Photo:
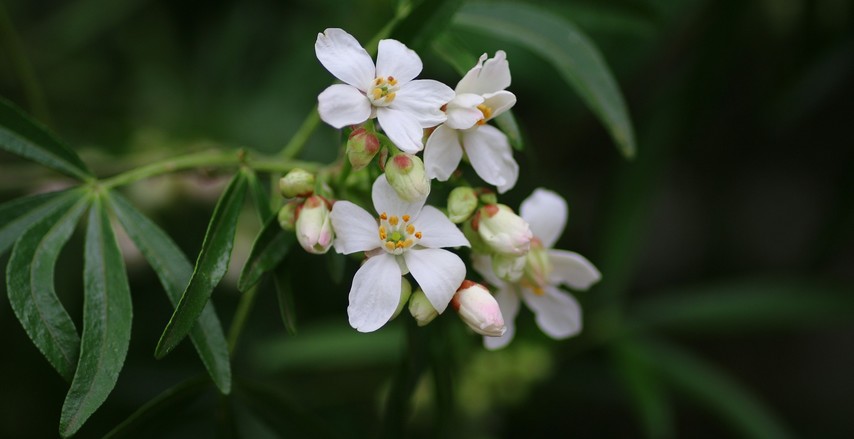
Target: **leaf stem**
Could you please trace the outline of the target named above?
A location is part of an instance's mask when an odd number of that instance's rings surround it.
[[[253,307],[258,289],[257,285],[248,290],[242,295],[235,312],[233,320],[227,337],[229,354],[234,357],[239,339],[248,317]]]

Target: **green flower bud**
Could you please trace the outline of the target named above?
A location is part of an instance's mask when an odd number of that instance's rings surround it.
[[[425,326],[438,316],[438,312],[432,305],[427,298],[424,292],[419,288],[411,295],[408,308],[410,313],[419,326]]]
[[[474,189],[467,187],[457,187],[450,192],[448,199],[448,217],[454,224],[459,224],[467,220],[474,212],[478,205],[478,198]]]
[[[488,247],[496,254],[507,256],[522,256],[528,253],[533,235],[526,221],[514,213],[512,209],[502,204],[491,204],[480,208],[472,221],[472,228],[476,230]]]
[[[290,202],[281,207],[278,213],[278,221],[282,229],[286,230],[291,231],[295,230],[295,225],[296,211],[299,203],[294,202]]]
[[[380,143],[376,135],[362,127],[359,127],[352,132],[348,138],[346,150],[347,155],[353,170],[356,171],[361,169],[370,164],[374,157],[380,149]]]
[[[385,168],[385,174],[389,183],[401,198],[406,201],[411,201],[421,198],[426,198],[430,190],[430,184],[425,171],[424,165],[421,159],[414,155],[404,153],[400,153],[389,158]]]
[[[401,277],[401,291],[400,300],[397,308],[391,319],[396,318],[401,312],[406,305],[410,298],[412,290],[409,281],[405,277]]]
[[[282,194],[285,198],[308,197],[313,193],[315,185],[315,178],[314,174],[299,168],[295,168],[289,172],[279,180],[279,188]]]

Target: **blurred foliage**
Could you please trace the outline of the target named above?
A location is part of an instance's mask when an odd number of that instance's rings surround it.
[[[637,158],[624,162],[602,124],[546,60],[520,45],[453,24],[449,34],[469,54],[506,50],[513,74],[514,113],[525,139],[525,151],[516,154],[525,173],[504,201],[514,207],[537,186],[551,187],[569,199],[572,222],[557,246],[585,253],[605,274],[601,285],[577,296],[585,311],[585,332],[578,338],[556,343],[540,333],[526,310],[520,314],[516,339],[507,350],[487,353],[452,315],[416,331],[402,318],[374,334],[358,334],[346,325],[347,286],[329,274],[327,259],[297,251],[284,261],[299,270],[288,282],[297,319],[295,336],[284,329],[274,281],[260,281],[241,343],[233,354],[234,390],[228,398],[195,384],[204,371],[188,342],[160,361],[151,354],[173,310],[153,272],[123,236],[118,237],[128,266],[135,317],[127,360],[113,392],[77,436],[98,438],[125,422],[122,432],[142,437],[371,437],[396,433],[417,437],[757,437],[854,438],[854,427],[847,415],[854,407],[854,317],[854,132],[847,128],[854,113],[854,3],[844,0],[757,0],[752,2],[695,0],[546,0],[526,2],[576,26],[598,47],[624,93],[636,133]],[[210,2],[146,0],[3,1],[0,5],[0,93],[57,132],[100,177],[213,144],[244,146],[271,153],[284,147],[331,78],[313,56],[316,32],[342,26],[364,43],[395,18],[401,6],[395,0]],[[6,343],[0,374],[0,437],[54,437],[67,383],[43,360],[4,300],[0,302],[0,324]],[[123,192],[163,227],[187,255],[198,255],[212,209],[229,176],[203,170],[144,180]],[[63,177],[0,151],[0,196],[2,200],[69,185]],[[237,275],[261,226],[247,206],[238,227],[231,269],[212,297],[226,329],[238,305]],[[56,292],[77,327],[82,327],[82,230],[78,229],[57,259]],[[331,162],[340,134],[323,125],[312,136],[301,157]],[[431,45],[420,50],[427,76],[454,85],[460,76]],[[358,262],[340,257],[346,280]]]

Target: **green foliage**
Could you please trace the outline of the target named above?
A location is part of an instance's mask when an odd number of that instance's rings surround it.
[[[45,217],[67,206],[75,198],[79,197],[79,191],[66,191],[54,192],[34,195],[13,200],[0,205],[0,243],[0,254],[4,253],[28,228]]]
[[[296,240],[295,232],[283,230],[275,216],[270,216],[254,241],[252,249],[238,281],[238,290],[244,292],[258,283],[263,275],[277,266],[285,257]]]

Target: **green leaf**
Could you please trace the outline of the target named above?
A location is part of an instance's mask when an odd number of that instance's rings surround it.
[[[114,387],[125,358],[130,340],[132,313],[131,298],[123,260],[110,225],[110,221],[99,196],[95,198],[89,215],[85,246],[84,269],[84,302],[82,338],[77,368],[62,409],[59,432],[64,438],[74,434],[105,400]]]
[[[508,110],[494,118],[494,120],[498,126],[507,136],[511,145],[515,150],[520,151],[524,150],[524,144],[520,128],[512,111]]]
[[[245,403],[264,423],[275,431],[279,437],[336,438],[340,436],[330,428],[331,424],[305,409],[304,405],[290,399],[270,386],[268,382],[258,383],[241,381],[235,392],[241,398],[237,401]]]
[[[112,209],[124,229],[154,270],[163,286],[172,305],[176,306],[180,300],[182,292],[192,276],[192,265],[181,250],[167,234],[153,222],[135,208],[124,197],[112,191],[108,199]],[[198,354],[213,381],[223,394],[228,394],[231,389],[231,371],[228,348],[223,330],[212,303],[207,303],[198,319],[198,324],[193,327],[189,335]]]
[[[271,207],[270,199],[260,180],[255,172],[247,171],[249,191],[254,203],[261,222],[264,223],[273,215],[273,211]]]
[[[628,340],[621,340],[615,343],[612,350],[617,373],[634,403],[634,409],[644,429],[646,438],[653,439],[675,437],[675,420],[673,414],[672,405],[659,378],[649,365],[638,356],[643,353],[636,344]]]
[[[80,190],[69,190],[33,195],[13,200],[0,205],[0,255],[6,251],[24,232],[44,217],[63,207],[67,208],[80,194]]]
[[[782,329],[850,322],[854,315],[854,298],[850,293],[850,287],[808,279],[786,278],[756,278],[735,280],[708,285],[680,289],[662,294],[657,298],[649,299],[635,306],[631,322],[637,329],[668,329],[686,333],[716,333],[727,332],[740,334],[750,330]]]
[[[78,191],[76,199],[69,198],[49,215],[40,220],[24,233],[16,243],[7,266],[6,281],[9,299],[16,316],[35,345],[60,375],[67,381],[71,382],[76,367],[80,346],[80,338],[73,322],[57,296],[54,288],[54,270],[60,251],[71,236],[79,219],[88,204]]]
[[[238,289],[242,292],[246,291],[257,283],[265,273],[276,267],[287,254],[296,239],[295,232],[282,229],[277,218],[274,216],[269,218],[254,242],[249,256],[239,278]]]
[[[209,382],[203,376],[186,380],[166,390],[145,404],[105,435],[103,439],[112,439],[124,437],[144,436],[146,426],[153,420],[157,419],[158,415],[175,411],[179,411],[190,404],[202,395],[209,387]]]
[[[293,287],[289,269],[286,264],[282,264],[273,272],[274,287],[276,291],[280,314],[283,323],[289,334],[293,335],[297,332],[295,308],[293,294]]]
[[[60,141],[42,125],[31,119],[9,101],[0,98],[0,148],[9,152],[29,159],[68,175],[81,180],[90,180],[94,177],[82,161],[73,151]]]
[[[207,303],[214,288],[226,273],[230,259],[238,218],[243,204],[247,181],[245,172],[241,171],[236,174],[218,201],[208,226],[203,243],[190,280],[179,302],[156,347],[155,356],[161,358],[170,352],[190,331]]]
[[[552,64],[563,78],[570,84],[605,125],[624,156],[631,159],[635,153],[635,140],[626,105],[613,76],[595,45],[573,23],[530,5],[517,3],[467,3],[454,18],[454,25],[519,44],[540,55]]]
[[[762,439],[785,438],[792,437],[783,424],[759,401],[746,389],[726,375],[701,359],[676,347],[660,343],[646,342],[636,354],[641,355],[640,359],[656,369],[661,379],[668,383],[687,397],[715,413],[743,437]]]
[[[403,42],[411,49],[417,52],[428,48],[432,40],[446,29],[454,16],[463,4],[463,0],[421,0],[411,11],[407,16],[396,25],[390,37]]]

